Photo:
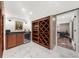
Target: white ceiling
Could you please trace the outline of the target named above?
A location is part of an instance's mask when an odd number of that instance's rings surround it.
[[[22,1],[24,2],[20,1],[15,1],[17,2],[11,1],[12,2],[8,1],[5,1],[4,4],[5,8],[4,6],[6,15],[10,16],[14,16],[15,18],[15,16],[23,19],[28,20],[29,16],[30,18],[30,20],[34,20],[42,17],[45,16],[57,14],[65,11],[71,10],[77,8],[79,8],[79,1]],[[24,11],[21,10],[24,8]],[[31,13],[32,13],[32,15],[28,14]]]

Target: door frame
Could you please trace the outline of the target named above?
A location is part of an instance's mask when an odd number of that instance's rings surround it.
[[[58,46],[57,39],[57,16],[63,14],[70,12],[76,11],[73,13],[78,12],[75,10],[79,10],[79,9],[75,9],[70,11],[65,12],[55,15],[56,23],[56,46]],[[71,50],[73,51],[77,52],[77,50]],[[74,35],[72,32],[73,36],[74,38]],[[73,30],[71,31],[73,32]],[[60,45],[59,47],[61,47]],[[63,46],[62,48],[64,48]],[[67,49],[69,48],[65,48]],[[70,26],[70,23],[69,24]],[[73,24],[73,26],[74,26],[74,25]],[[73,40],[74,40],[74,39],[73,38]],[[76,46],[76,48],[77,48],[77,47]],[[70,50],[72,49],[69,49]]]

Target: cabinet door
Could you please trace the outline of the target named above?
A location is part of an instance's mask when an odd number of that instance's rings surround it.
[[[16,46],[16,35],[14,34],[9,34],[7,37],[7,48],[11,48],[15,46]]]
[[[18,45],[23,44],[24,39],[23,41],[24,36],[23,33],[18,33],[16,39],[16,44]]]

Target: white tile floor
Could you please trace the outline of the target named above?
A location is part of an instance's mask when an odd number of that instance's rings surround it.
[[[28,58],[26,57],[31,58],[77,58],[78,56],[78,54],[71,50],[63,48],[58,46],[53,49],[54,50],[49,50],[33,42],[29,42],[31,43],[24,44],[10,49],[4,51],[3,56],[3,58]]]

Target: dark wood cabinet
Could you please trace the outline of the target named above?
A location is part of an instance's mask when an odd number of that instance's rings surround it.
[[[40,45],[49,49],[53,49],[55,47],[56,43],[56,23],[55,16],[54,18],[51,14],[51,16],[43,17],[43,18],[32,21],[32,41]]]
[[[32,21],[32,40],[37,43],[47,48],[50,48],[50,16],[47,16],[49,17],[45,17],[34,21]]]
[[[11,32],[7,34],[6,37],[6,49],[8,49],[19,45],[23,44],[24,38],[24,33],[20,32]]]
[[[16,35],[14,34],[11,34],[7,35],[7,48],[11,48],[15,46],[16,46]]]
[[[23,43],[24,35],[22,33],[18,33],[20,34],[17,34],[16,40],[16,44],[19,45]]]

